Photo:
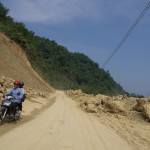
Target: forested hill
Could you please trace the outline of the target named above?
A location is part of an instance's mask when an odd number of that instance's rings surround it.
[[[54,88],[59,89],[79,89],[79,88],[83,90],[83,92],[96,94],[101,93],[101,94],[114,95],[121,94],[125,92],[121,86],[115,82],[108,72],[106,72],[102,69],[99,68],[98,64],[93,61],[89,58],[83,54],[77,53],[72,53],[68,51],[65,47],[57,44],[54,40],[50,40],[46,38],[40,37],[35,35],[34,32],[28,30],[23,23],[14,22],[12,18],[8,14],[9,10],[4,7],[2,3],[0,3],[0,32],[4,33],[13,40],[23,47],[32,66],[39,74],[44,80],[51,84]]]

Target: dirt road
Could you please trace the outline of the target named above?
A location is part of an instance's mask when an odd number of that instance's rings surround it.
[[[121,138],[117,135],[110,129],[101,124],[94,116],[88,114],[77,108],[76,103],[69,98],[62,92],[57,92],[56,99],[55,103],[33,119],[5,133],[0,136],[0,149],[3,150],[61,150],[121,150],[131,150],[132,148]]]

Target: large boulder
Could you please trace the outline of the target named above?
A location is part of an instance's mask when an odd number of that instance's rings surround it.
[[[93,104],[88,104],[87,109],[86,107],[86,111],[92,113],[96,113],[97,111],[97,107]]]
[[[147,104],[143,106],[143,114],[147,120],[148,119],[150,122],[150,104]]]
[[[79,102],[80,100],[80,107],[87,111],[87,112],[96,113],[97,111],[98,106],[101,105],[101,100],[100,99],[96,99],[93,97],[80,97],[79,100],[80,98]]]
[[[122,100],[122,101],[124,104],[125,109],[128,111],[133,111],[135,106],[137,105],[136,99],[129,98],[125,98],[123,99]]]
[[[105,97],[101,99],[101,104],[104,105],[110,100],[111,100],[113,99],[109,97]]]
[[[104,109],[106,112],[115,113],[124,113],[126,111],[124,107],[124,103],[120,101],[116,101],[111,100],[107,101],[108,102],[104,105]]]
[[[123,97],[121,98],[126,99],[128,98],[127,94],[123,94]]]
[[[87,100],[84,100],[80,102],[80,107],[85,110],[86,110],[88,105]]]
[[[82,90],[81,89],[73,91],[73,94],[78,95],[82,94]]]
[[[134,110],[138,111],[139,112],[143,112],[143,106],[148,103],[148,99],[146,98],[140,98],[136,100],[137,104],[136,106],[135,104]]]

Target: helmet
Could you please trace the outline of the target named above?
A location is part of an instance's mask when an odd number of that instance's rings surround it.
[[[24,85],[24,84],[21,80],[20,83],[19,87],[23,87]]]
[[[18,81],[14,81],[14,85],[19,85],[21,83]]]

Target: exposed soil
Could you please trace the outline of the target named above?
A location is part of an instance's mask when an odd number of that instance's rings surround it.
[[[31,67],[31,66],[22,48],[19,46],[14,42],[4,35],[5,34],[0,33],[0,76],[4,76],[7,77],[12,78],[15,80],[23,81],[26,84],[24,85],[35,89],[36,90],[44,91],[49,92],[54,92],[54,89],[49,85],[45,82],[43,80]]]

